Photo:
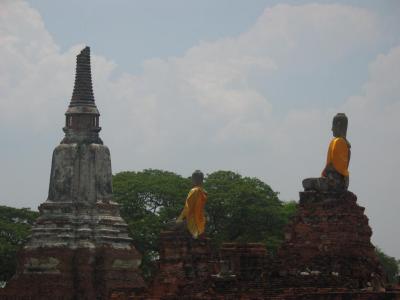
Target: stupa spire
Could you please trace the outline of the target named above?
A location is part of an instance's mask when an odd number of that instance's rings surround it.
[[[94,97],[93,93],[91,73],[90,56],[90,47],[86,46],[77,56],[76,61],[76,70],[75,81],[72,98],[71,97],[71,102],[94,102]]]
[[[101,129],[99,126],[99,115],[100,115],[95,103],[92,84],[90,58],[90,47],[86,47],[77,55],[76,62],[76,67],[75,82],[73,92],[69,106],[65,114],[66,116],[66,124],[64,128],[65,137],[61,143],[102,143],[98,133]]]

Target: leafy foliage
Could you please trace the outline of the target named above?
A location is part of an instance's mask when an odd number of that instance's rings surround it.
[[[209,175],[205,181],[205,188],[208,193],[208,201],[206,209],[209,217],[209,221],[207,225],[207,231],[208,235],[217,246],[224,241],[255,242],[260,241],[265,243],[270,250],[275,250],[282,240],[282,231],[283,227],[287,222],[290,215],[294,210],[290,212],[290,208],[285,206],[283,202],[279,200],[278,193],[273,191],[267,184],[256,178],[243,177],[239,174],[229,171],[218,171]]]
[[[114,199],[121,204],[121,214],[128,224],[131,235],[134,240],[136,248],[143,254],[142,263],[143,276],[147,277],[151,275],[153,268],[153,260],[158,254],[158,236],[167,221],[172,219],[178,215],[183,206],[184,200],[191,185],[191,181],[171,172],[147,169],[141,172],[123,172],[116,174],[113,178]]]
[[[385,274],[386,275],[389,282],[390,283],[396,283],[397,279],[397,277],[399,274],[399,265],[400,261],[397,260],[393,257],[391,257],[385,254],[380,248],[376,247],[376,252],[380,262],[383,267]]]
[[[26,241],[30,231],[31,226],[38,215],[38,213],[25,208],[20,209],[4,206],[0,206],[0,281],[6,281],[10,279],[15,272],[16,266],[16,254],[21,245]]]
[[[206,205],[207,222],[206,229],[207,236],[211,238],[212,243],[216,248],[222,241],[231,241],[252,242],[261,241],[265,243],[270,250],[275,250],[282,240],[282,229],[296,209],[296,202],[284,203],[278,199],[278,193],[274,192],[268,185],[256,178],[243,177],[239,174],[228,171],[218,171],[208,175],[205,179],[204,186],[208,194],[208,201]],[[191,187],[191,181],[171,172],[156,170],[145,170],[141,172],[122,172],[115,175],[113,179],[114,197],[121,205],[121,212],[128,224],[137,249],[143,254],[143,260],[142,269],[145,276],[150,276],[152,272],[152,262],[158,254],[158,237],[160,232],[165,226],[167,222],[177,217],[182,209],[188,192]]]

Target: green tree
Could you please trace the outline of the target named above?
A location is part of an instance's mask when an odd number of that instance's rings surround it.
[[[171,172],[165,171],[148,169],[141,172],[123,172],[116,174],[113,178],[114,199],[121,204],[121,215],[127,221],[131,235],[134,240],[135,246],[143,255],[141,268],[145,277],[149,277],[152,273],[153,269],[153,261],[158,255],[158,239],[160,231],[165,227],[165,223],[177,216],[182,208],[187,193],[191,186],[190,180]]]
[[[397,277],[399,274],[399,261],[398,261],[393,257],[387,255],[378,247],[376,247],[375,250],[381,264],[389,282],[390,283],[396,283],[397,279]]]
[[[264,242],[270,251],[275,251],[283,239],[282,230],[288,219],[295,210],[296,206],[295,203],[286,204],[278,199],[278,193],[273,191],[269,185],[256,178],[242,177],[240,174],[229,171],[218,171],[208,175],[205,181],[205,188],[208,193],[208,201],[206,209],[208,217],[207,233],[217,247],[223,241],[254,242]]]
[[[279,200],[278,193],[273,191],[269,186],[257,178],[243,177],[239,174],[228,171],[218,171],[208,175],[205,179],[204,186],[208,194],[208,201],[206,205],[207,222],[206,233],[211,239],[213,246],[218,247],[223,241],[256,242],[260,241],[265,243],[269,250],[275,250],[282,240],[282,229],[296,209],[296,202],[286,203]],[[158,170],[145,170],[141,172],[122,172],[115,175],[113,179],[114,197],[121,205],[121,213],[127,222],[136,247],[143,255],[142,269],[145,276],[150,276],[153,270],[153,262],[158,254],[158,239],[160,232],[168,221],[178,216],[183,207],[187,194],[191,187],[191,180],[170,172]]]
[[[5,206],[0,206],[0,281],[8,281],[15,272],[16,266],[16,253],[21,246],[27,239],[30,232],[30,229],[34,221],[39,214],[26,208],[19,209]]]

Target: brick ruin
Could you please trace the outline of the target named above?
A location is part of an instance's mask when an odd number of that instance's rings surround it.
[[[165,231],[161,234],[159,270],[143,298],[128,298],[121,295],[115,295],[115,299],[281,299],[400,299],[400,291],[385,289],[385,279],[373,245],[370,240],[372,232],[363,208],[357,204],[357,198],[352,192],[338,193],[301,192],[298,211],[285,228],[285,239],[276,256],[271,257],[262,243],[223,243],[218,253],[211,253],[208,238],[194,240],[187,234],[177,231]]]
[[[285,241],[280,248],[273,267],[274,273],[273,284],[283,285],[289,287],[342,287],[352,289],[366,289],[378,291],[383,289],[385,280],[374,247],[370,241],[372,231],[368,224],[368,219],[364,213],[364,208],[359,206],[356,202],[357,198],[354,194],[348,191],[341,194],[310,192],[300,192],[300,205],[297,213],[285,230]]]
[[[164,230],[160,236],[160,255],[157,274],[147,283],[142,279],[139,269],[141,258],[128,235],[127,225],[120,215],[118,205],[112,200],[111,167],[110,152],[99,137],[99,114],[93,97],[90,63],[90,51],[87,47],[78,55],[74,91],[66,115],[65,136],[61,143],[54,151],[53,156],[48,199],[39,206],[40,216],[33,227],[30,239],[19,252],[17,272],[4,289],[0,289],[0,300],[87,299],[139,300],[150,299],[320,299],[400,299],[400,290],[385,290],[385,278],[370,240],[372,232],[363,208],[357,204],[357,198],[352,192],[338,193],[300,192],[299,209],[285,229],[285,239],[276,256],[272,257],[262,243],[223,243],[217,253],[213,252],[208,238],[193,239],[183,228]]]

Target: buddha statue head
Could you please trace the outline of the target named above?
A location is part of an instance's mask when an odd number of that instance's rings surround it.
[[[195,170],[192,175],[191,178],[192,178],[192,182],[194,186],[201,186],[203,183],[204,178],[204,174],[199,170]]]
[[[346,138],[348,122],[348,120],[347,116],[343,113],[339,113],[334,116],[332,124],[332,128],[333,136],[336,137],[341,137]]]

